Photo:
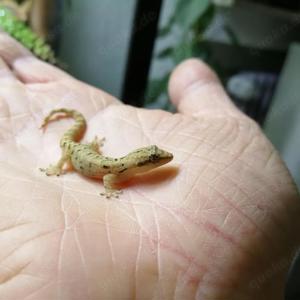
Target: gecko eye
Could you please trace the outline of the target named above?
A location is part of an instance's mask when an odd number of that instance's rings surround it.
[[[151,153],[149,157],[149,161],[153,163],[165,164],[171,160],[172,160],[173,156],[172,154],[157,147],[158,146],[153,145],[151,148]]]

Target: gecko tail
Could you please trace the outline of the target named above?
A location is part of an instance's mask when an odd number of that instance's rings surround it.
[[[86,121],[83,115],[79,112],[78,111],[64,108],[59,108],[61,109],[55,109],[50,112],[45,118],[40,128],[41,129],[45,130],[47,126],[50,122],[56,121],[62,118],[72,118],[75,120],[75,124],[65,133],[62,139],[62,141],[67,139],[68,140],[72,140],[74,141],[80,139],[84,133],[86,129]]]

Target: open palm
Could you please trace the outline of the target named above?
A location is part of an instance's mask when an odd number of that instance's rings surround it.
[[[124,105],[106,93],[80,82],[59,70],[36,59],[3,33],[0,37],[0,217],[0,300],[35,299],[93,300],[100,299],[196,299],[207,300],[282,299],[285,278],[289,263],[299,241],[294,239],[300,228],[299,216],[300,207],[295,187],[286,169],[271,145],[254,123],[242,114],[230,103],[214,74],[200,62],[191,60],[178,67],[173,74],[170,84],[171,99],[178,109],[178,113],[173,114],[159,110],[152,111]],[[119,157],[139,147],[154,144],[174,154],[174,160],[166,166],[133,179],[127,184],[120,199],[107,200],[98,194],[103,191],[102,182],[88,179],[72,171],[60,177],[47,177],[37,169],[55,161],[60,157],[59,139],[73,121],[67,120],[51,123],[45,133],[38,129],[43,119],[52,108],[75,108],[87,118],[88,128],[84,141],[91,141],[95,135],[106,138],[103,150],[105,155]]]

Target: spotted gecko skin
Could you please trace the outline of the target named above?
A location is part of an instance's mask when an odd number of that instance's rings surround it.
[[[49,122],[56,120],[51,117],[57,114],[63,114],[64,117],[70,117],[74,119],[75,123],[70,129],[66,131],[60,141],[60,146],[62,150],[62,155],[59,161],[55,165],[51,165],[45,169],[39,169],[49,176],[54,175],[58,176],[63,173],[63,168],[66,163],[71,164],[75,170],[84,176],[98,178],[103,178],[105,193],[100,193],[107,198],[116,197],[122,192],[116,188],[119,183],[132,177],[137,174],[146,172],[170,162],[173,158],[172,154],[159,148],[155,145],[150,146],[137,149],[123,157],[115,158],[104,156],[100,153],[100,148],[104,139],[100,140],[96,137],[91,143],[87,144],[78,143],[86,131],[86,120],[82,114],[75,110],[61,108],[52,110],[49,115],[45,118],[41,128],[45,128]]]

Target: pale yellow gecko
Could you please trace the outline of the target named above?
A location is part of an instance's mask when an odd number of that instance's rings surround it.
[[[55,165],[51,165],[45,169],[39,169],[49,176],[62,174],[65,163],[69,163],[80,173],[88,177],[103,178],[105,193],[100,194],[108,198],[113,197],[117,197],[122,192],[116,188],[117,184],[132,177],[137,174],[146,172],[170,162],[173,158],[172,154],[159,148],[154,145],[138,149],[120,158],[113,158],[101,155],[100,149],[103,139],[98,141],[97,136],[90,144],[82,144],[78,142],[82,137],[86,129],[86,121],[82,114],[75,110],[63,108],[52,110],[49,115],[45,118],[41,128],[45,128],[47,124],[51,121],[52,116],[58,113],[62,113],[66,117],[70,117],[74,119],[75,123],[63,136],[60,142],[60,146],[62,150],[62,155],[59,161]]]

